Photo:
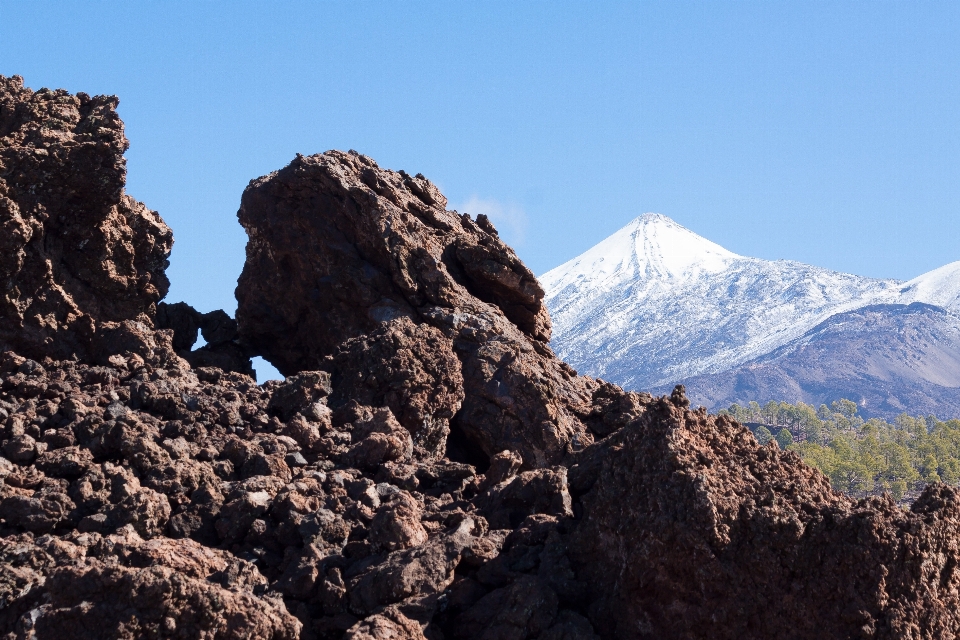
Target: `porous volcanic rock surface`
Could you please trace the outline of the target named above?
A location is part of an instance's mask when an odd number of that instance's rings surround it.
[[[0,339],[0,350],[11,349],[33,358],[45,357],[94,359],[117,331],[138,331],[147,326],[170,285],[164,273],[173,240],[172,232],[157,214],[124,193],[126,170],[123,155],[129,145],[116,109],[118,98],[110,96],[71,95],[64,90],[35,92],[24,87],[21,77],[0,78]]]
[[[403,318],[438,329],[449,341],[422,347],[435,353],[447,348],[461,363],[463,400],[451,423],[456,442],[465,446],[468,459],[480,462],[504,449],[518,450],[528,469],[559,463],[565,456],[591,444],[596,437],[580,416],[589,406],[596,382],[576,376],[574,370],[554,356],[548,345],[551,322],[542,301],[544,293],[534,275],[500,239],[486,216],[473,219],[445,209],[446,200],[426,177],[381,169],[372,159],[357,153],[332,152],[296,159],[284,169],[251,182],[243,194],[238,217],[249,236],[247,259],[237,290],[240,338],[286,374],[321,368],[340,344]],[[404,350],[414,355],[421,347],[412,344]]]
[[[825,477],[773,443],[761,448],[746,427],[690,407],[682,389],[658,399],[574,374],[548,347],[549,322],[536,281],[489,225],[445,210],[445,200],[426,179],[384,170],[358,153],[331,152],[297,159],[283,170],[250,183],[239,215],[251,238],[239,288],[239,327],[220,313],[201,314],[182,304],[156,306],[158,295],[145,293],[132,304],[127,291],[89,287],[49,311],[108,325],[110,340],[72,331],[72,322],[38,325],[29,314],[3,317],[0,368],[0,637],[7,639],[110,638],[428,639],[735,638],[952,638],[960,634],[960,503],[954,488],[931,485],[907,512],[886,498],[855,501],[831,489]],[[116,104],[116,100],[29,91],[16,79],[3,79],[4,124],[46,95],[74,104]],[[45,286],[64,289],[46,244],[0,253],[0,265],[21,296],[19,263],[51,264]],[[259,385],[247,372],[251,353],[269,357],[289,377]],[[108,246],[118,227],[100,223],[82,231],[94,246]],[[30,158],[3,154],[4,176],[28,173]],[[62,243],[58,260],[72,265],[83,246]],[[100,210],[78,192],[70,211]],[[201,329],[213,353],[190,350]],[[138,310],[121,321],[116,309]]]

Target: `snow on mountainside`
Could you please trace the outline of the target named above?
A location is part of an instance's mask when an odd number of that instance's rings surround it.
[[[901,304],[908,304],[912,302],[921,302],[955,310],[960,310],[960,261],[956,261],[924,274],[905,283],[901,290]]]
[[[714,410],[753,401],[763,404],[769,400],[802,401],[815,407],[843,397],[854,401],[860,406],[862,415],[892,420],[902,412],[918,415],[935,415],[944,420],[960,416],[960,314],[941,307],[915,302],[908,305],[873,305],[832,316],[797,339],[761,357],[727,371],[684,379],[690,401]],[[668,385],[651,391],[668,394],[672,388]]]
[[[908,304],[916,301],[947,307],[960,307],[960,261],[906,282],[858,277],[792,261],[771,261],[741,256],[701,237],[661,214],[644,214],[591,249],[540,277],[554,326],[552,346],[560,356],[586,374],[606,379],[633,389],[657,387],[693,376],[725,371],[767,353],[799,337],[833,315],[876,304]]]

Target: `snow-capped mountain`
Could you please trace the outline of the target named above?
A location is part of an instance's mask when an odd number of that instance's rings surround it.
[[[771,261],[737,255],[658,214],[644,214],[586,252],[540,277],[555,329],[552,345],[558,354],[583,372],[634,389],[658,387],[693,376],[725,371],[770,352],[799,337],[831,316],[871,305],[920,302],[947,307],[960,308],[960,262],[951,264],[907,282],[867,278],[786,260]]]

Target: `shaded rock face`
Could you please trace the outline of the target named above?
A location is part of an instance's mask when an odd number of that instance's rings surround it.
[[[241,290],[240,333],[225,313],[200,314],[185,304],[161,305],[153,326],[149,312],[119,321],[93,319],[100,359],[29,358],[15,350],[36,347],[34,326],[3,322],[11,349],[0,353],[0,639],[9,640],[80,638],[352,639],[439,640],[643,638],[940,638],[960,635],[960,497],[952,487],[930,486],[907,512],[885,499],[855,501],[831,490],[826,478],[774,444],[761,448],[746,427],[693,410],[682,386],[660,399],[577,376],[544,346],[549,326],[523,268],[488,225],[442,211],[443,199],[426,180],[380,170],[362,155],[333,153],[308,159],[252,184],[244,200],[248,225],[252,247]],[[286,365],[288,378],[258,385],[242,368],[251,351],[246,340]],[[82,345],[69,324],[52,328],[46,354]],[[270,248],[286,224],[300,229],[300,246]],[[271,335],[261,313],[266,308],[284,320]],[[97,310],[121,308],[103,292]],[[211,348],[191,350],[200,330]],[[293,282],[285,297],[267,286]],[[463,459],[483,454],[481,469]]]
[[[238,216],[249,236],[247,259],[237,290],[240,337],[285,374],[317,368],[346,341],[369,333],[368,343],[383,324],[402,317],[417,325],[431,325],[450,341],[461,366],[463,401],[452,425],[466,438],[466,445],[487,457],[506,448],[516,449],[531,467],[552,464],[594,440],[591,431],[578,418],[575,406],[589,404],[594,382],[576,377],[574,371],[555,358],[547,345],[551,322],[542,301],[543,292],[532,273],[500,239],[486,217],[472,218],[445,210],[446,200],[426,178],[382,169],[372,160],[358,153],[333,152],[295,159],[288,167],[252,182],[244,192]]]
[[[194,367],[216,367],[223,370],[247,374],[253,376],[254,372],[248,351],[240,341],[237,323],[222,310],[202,314],[189,305],[182,302],[170,304],[162,302],[157,306],[155,324],[158,329],[168,329],[173,331],[172,346],[176,353]],[[202,335],[206,344],[196,350],[192,349],[198,338],[198,334]]]
[[[12,349],[36,359],[41,357],[96,359],[107,345],[101,344],[105,334],[116,330],[118,322],[131,321],[149,325],[156,303],[165,295],[169,284],[164,273],[174,237],[157,214],[124,193],[126,140],[116,109],[118,98],[44,90],[36,92],[24,87],[21,77],[0,78],[0,349]]]
[[[334,390],[330,405],[336,408],[355,402],[365,405],[388,407],[400,423],[411,435],[419,457],[441,458],[445,453],[450,421],[460,408],[464,395],[460,362],[453,351],[452,341],[432,326],[414,324],[408,317],[386,322],[370,334],[348,340],[340,345],[326,366],[334,371]]]
[[[542,303],[543,292],[534,276],[499,238],[485,217],[479,223],[445,210],[446,198],[424,177],[380,169],[373,160],[359,154],[334,151],[315,156],[299,157],[285,169],[253,181],[243,194],[238,218],[248,233],[247,262],[238,284],[239,319],[244,337],[284,374],[313,368],[342,341],[371,331],[386,319],[402,316],[418,317],[421,309],[428,312],[437,307],[484,314],[490,306],[512,320],[528,337],[545,342],[550,339],[550,319]]]
[[[956,633],[959,577],[954,568],[960,559],[957,490],[941,485],[928,487],[910,511],[903,511],[891,498],[854,501],[832,490],[825,476],[803,464],[796,454],[758,445],[745,428],[729,419],[692,411],[665,398],[651,405],[643,417],[583,454],[581,463],[570,470],[581,490],[591,486],[580,499],[585,516],[568,540],[578,575],[596,588],[588,615],[602,637],[699,638],[933,637]]]

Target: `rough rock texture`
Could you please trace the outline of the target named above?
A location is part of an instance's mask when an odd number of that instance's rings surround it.
[[[169,329],[173,331],[173,348],[179,356],[185,359],[194,367],[216,367],[226,371],[242,373],[253,376],[254,372],[248,350],[240,343],[237,322],[222,310],[202,314],[186,303],[181,302],[170,304],[162,302],[157,307],[155,324],[158,329]],[[195,350],[193,348],[199,333],[207,344]]]
[[[437,328],[449,341],[462,366],[464,400],[452,424],[469,458],[483,464],[483,458],[508,448],[518,450],[528,466],[558,463],[567,454],[593,442],[594,435],[578,417],[576,406],[589,404],[594,384],[554,357],[548,346],[551,322],[542,301],[543,291],[532,273],[500,239],[485,215],[476,219],[445,210],[446,200],[426,177],[381,169],[368,156],[332,151],[318,156],[298,157],[286,168],[254,181],[245,189],[238,216],[248,233],[247,260],[237,288],[239,325],[242,339],[285,374],[320,368],[344,341],[368,334],[366,341],[376,340],[384,322],[400,318]]]
[[[328,367],[335,372],[331,407],[338,408],[352,402],[368,405],[389,407],[401,425],[410,432],[420,457],[442,457],[445,451],[450,421],[460,408],[464,395],[460,363],[453,351],[452,341],[430,325],[416,325],[406,317],[386,322],[370,334],[348,340],[338,347]]]
[[[305,160],[254,184],[244,198],[252,256],[239,291],[249,342],[286,365],[289,378],[259,385],[242,371],[204,366],[191,348],[200,329],[211,347],[233,344],[243,357],[223,361],[241,365],[250,352],[225,313],[200,314],[183,304],[160,307],[155,330],[148,318],[103,325],[104,360],[29,358],[10,349],[0,354],[0,635],[2,639],[116,638],[490,640],[629,638],[948,638],[960,636],[960,497],[952,487],[930,486],[908,512],[883,498],[857,502],[830,489],[826,478],[789,453],[758,445],[746,427],[691,409],[682,387],[659,399],[576,376],[543,345],[549,325],[523,267],[482,220],[476,224],[442,210],[442,198],[426,180],[382,171],[361,155],[332,153]],[[286,224],[300,225],[299,246],[270,254],[269,238]],[[34,328],[6,323],[10,344],[28,348]],[[47,352],[78,343],[72,333],[53,333]],[[257,311],[275,309],[279,332],[271,338]],[[268,285],[290,281],[292,289],[278,299]]]
[[[71,95],[62,90],[34,92],[24,87],[21,77],[0,78],[0,349],[14,349],[27,356],[96,360],[104,352],[103,337],[125,320],[149,325],[157,303],[166,293],[169,284],[164,273],[173,240],[171,232],[157,214],[124,193],[126,140],[116,109],[118,98],[109,96]]]
[[[579,577],[594,586],[593,601],[586,609],[602,637],[711,638],[757,638],[874,637],[895,638],[954,637],[960,629],[957,563],[960,559],[960,504],[956,488],[930,485],[908,512],[900,509],[890,497],[856,501],[831,490],[827,477],[803,464],[795,453],[760,446],[744,427],[724,417],[716,418],[664,398],[651,405],[643,417],[583,454],[582,463],[570,471],[581,489],[593,485],[580,499],[584,517],[567,542]]]
[[[11,638],[60,638],[72,628],[77,637],[339,638],[349,631],[349,637],[476,637],[469,621],[500,610],[511,611],[510,626],[535,632],[587,622],[577,610],[564,608],[549,581],[535,583],[548,608],[530,615],[526,584],[510,587],[529,574],[542,575],[544,541],[550,538],[548,567],[569,567],[559,532],[573,521],[564,467],[519,472],[520,456],[496,456],[490,481],[469,465],[449,461],[438,453],[417,452],[412,435],[387,406],[365,407],[354,400],[332,412],[327,405],[334,387],[327,372],[308,372],[259,386],[246,375],[209,368],[157,366],[136,355],[112,357],[108,367],[47,359],[39,363],[7,351],[0,360],[0,479],[0,632]]]

